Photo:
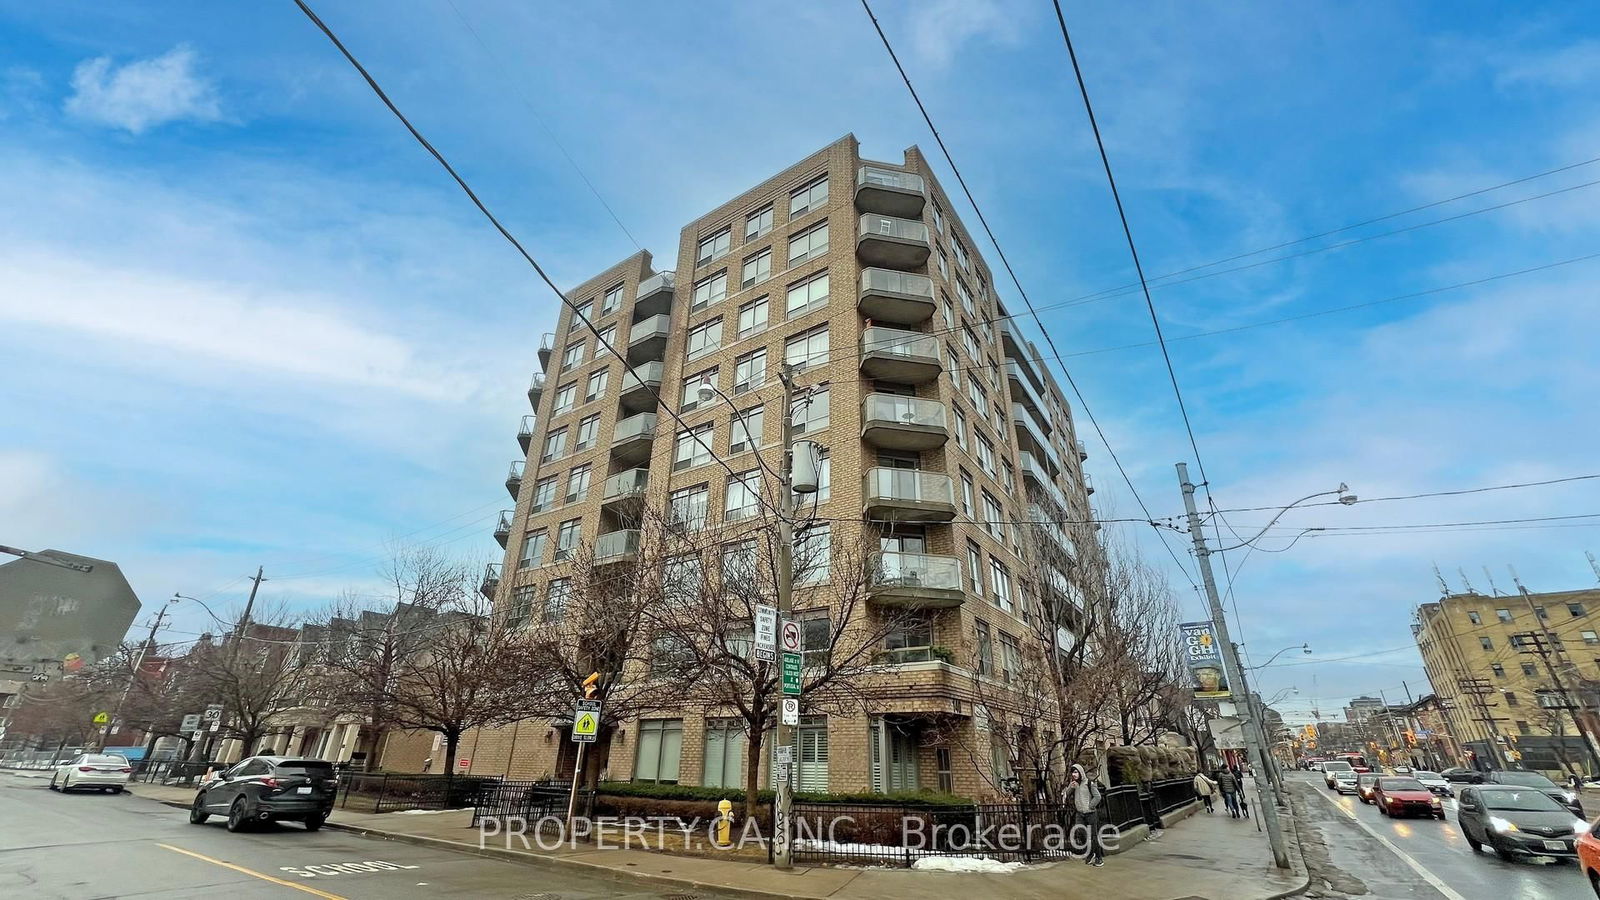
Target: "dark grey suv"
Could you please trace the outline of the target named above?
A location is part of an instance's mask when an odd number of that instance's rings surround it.
[[[307,830],[318,830],[331,813],[337,792],[338,780],[332,763],[324,760],[266,756],[257,756],[242,760],[202,783],[191,807],[189,821],[194,824],[204,824],[211,815],[226,815],[227,830],[237,832],[256,822],[287,820],[303,822]]]

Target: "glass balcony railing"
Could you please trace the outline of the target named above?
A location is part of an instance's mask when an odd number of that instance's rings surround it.
[[[928,321],[936,312],[932,281],[927,276],[887,268],[867,267],[861,271],[858,309],[862,314],[875,321],[901,325],[915,325]]]
[[[926,199],[924,179],[918,174],[875,165],[863,165],[858,169],[855,192],[856,207],[863,211],[899,216],[918,216],[922,214]]]
[[[947,428],[945,406],[938,401],[893,394],[873,393],[867,395],[863,402],[864,421],[873,423],[943,429]]]
[[[480,592],[486,597],[492,599],[497,590],[500,581],[501,563],[489,563],[486,567],[480,586]]]
[[[641,413],[621,420],[616,425],[613,434],[613,445],[639,439],[652,440],[655,435],[658,416],[654,413]]]
[[[926,243],[930,237],[926,224],[919,220],[907,219],[870,213],[861,215],[859,222],[859,233],[862,238],[873,237],[887,237]]]
[[[879,467],[870,469],[864,475],[864,494],[869,503],[874,502],[936,504],[954,507],[953,480],[945,474],[917,469]]]
[[[600,535],[595,542],[595,562],[614,561],[637,555],[640,547],[642,533],[638,530],[625,530]]]
[[[498,543],[504,548],[509,538],[512,529],[514,510],[500,510],[496,526],[493,534]]]
[[[611,476],[604,483],[602,498],[604,502],[641,497],[648,487],[649,469],[637,468],[624,471]]]
[[[651,276],[640,283],[636,296],[635,304],[632,315],[635,322],[660,314],[668,313],[671,309],[675,296],[676,283],[675,272],[665,271]]]
[[[924,298],[932,303],[934,297],[932,280],[927,276],[884,268],[868,267],[861,271],[861,291],[866,292],[882,292]]]
[[[924,181],[920,174],[871,166],[862,166],[858,171],[857,186],[869,185],[897,188],[903,190],[924,191]]]
[[[664,291],[671,292],[675,290],[675,271],[663,271],[651,276],[640,283],[637,296],[641,298]]]
[[[960,560],[956,557],[894,551],[884,551],[874,554],[868,580],[869,591],[928,592],[960,595],[964,593]]]
[[[651,361],[633,366],[633,370],[623,370],[621,386],[624,393],[645,388],[658,389],[663,380],[664,374],[664,363],[660,361]]]
[[[862,354],[877,354],[921,361],[931,361],[935,366],[940,365],[939,342],[936,337],[924,333],[871,325],[863,330]]]

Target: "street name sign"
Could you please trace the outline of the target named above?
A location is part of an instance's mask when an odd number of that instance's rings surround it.
[[[597,740],[598,727],[603,703],[599,700],[581,699],[576,701],[571,737],[572,742],[585,743],[591,743]]]

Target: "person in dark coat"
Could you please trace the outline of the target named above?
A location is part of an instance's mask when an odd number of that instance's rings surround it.
[[[1241,814],[1240,805],[1240,781],[1232,769],[1225,767],[1219,771],[1215,779],[1214,779],[1223,798],[1225,806],[1231,818],[1239,818]]]

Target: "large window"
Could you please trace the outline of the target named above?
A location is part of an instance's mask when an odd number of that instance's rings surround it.
[[[890,652],[895,661],[903,662],[922,661],[929,658],[929,650],[933,643],[932,620],[924,615],[900,619],[887,634],[885,640],[885,649]]]
[[[718,380],[718,368],[712,368],[692,374],[684,380],[683,384],[680,410],[688,410],[693,409],[699,404],[699,387],[704,383],[708,382],[715,386]]]
[[[584,328],[587,322],[591,319],[593,314],[594,302],[590,300],[576,307],[569,321],[569,333]]]
[[[988,439],[981,434],[977,434],[976,439],[979,463],[982,469],[992,477],[996,475],[994,446]]]
[[[796,534],[793,556],[795,583],[812,583],[828,580],[831,563],[831,524],[824,523],[806,528]]]
[[[695,552],[668,558],[663,567],[662,597],[668,606],[680,607],[693,603],[699,598],[703,584],[703,564],[701,559]]]
[[[789,217],[792,220],[811,211],[823,208],[829,197],[827,176],[823,175],[801,187],[791,191]]]
[[[771,248],[766,248],[742,261],[741,289],[749,288],[770,277],[771,271]]]
[[[767,351],[763,348],[738,357],[736,363],[733,391],[735,395],[760,387],[765,381]]]
[[[723,270],[716,273],[695,283],[692,296],[691,310],[698,310],[723,300],[727,295],[727,271]]]
[[[512,593],[510,609],[507,614],[507,624],[512,628],[518,628],[530,619],[534,593],[533,585],[515,587]]]
[[[999,639],[1005,680],[1012,681],[1019,679],[1022,674],[1022,655],[1017,639],[1011,635],[1001,632]]]
[[[540,479],[535,483],[530,502],[530,512],[537,512],[554,507],[557,490],[557,477],[552,475]]]
[[[829,334],[827,325],[823,324],[806,332],[789,338],[785,346],[785,361],[797,371],[803,370],[806,366],[827,363],[829,352]]]
[[[827,389],[814,390],[807,397],[797,398],[792,414],[793,423],[792,427],[795,434],[813,434],[828,427],[830,419],[830,393]]]
[[[764,432],[764,408],[759,406],[738,413],[733,417],[730,439],[730,452],[739,452],[756,449],[762,445]]]
[[[748,215],[746,220],[745,237],[747,241],[760,237],[771,231],[774,221],[774,210],[771,203]]]
[[[696,262],[696,266],[704,265],[728,253],[731,245],[731,227],[724,227],[713,234],[701,239],[698,244]]]
[[[565,503],[573,503],[580,501],[588,492],[591,482],[592,467],[588,463],[574,468],[568,473]]]
[[[757,469],[735,476],[729,476],[726,487],[724,517],[724,521],[735,521],[757,515],[760,509],[761,471]]]
[[[828,272],[824,271],[812,277],[789,286],[787,292],[786,315],[791,318],[821,307],[827,304],[829,297],[830,285]]]
[[[958,407],[951,406],[954,420],[954,430],[957,445],[963,450],[968,450],[967,425],[967,419],[965,413]]]
[[[714,426],[711,422],[691,429],[679,432],[675,440],[673,470],[677,471],[708,463],[712,460],[711,446],[713,438]]]
[[[989,675],[994,673],[994,657],[992,636],[989,625],[981,620],[975,623],[977,651],[977,669],[979,675]]]
[[[573,519],[562,522],[559,526],[555,559],[560,560],[570,559],[575,553],[581,537],[581,519]]]
[[[708,511],[709,491],[708,485],[700,484],[672,492],[669,496],[669,525],[689,530],[697,530],[705,525]]]
[[[579,365],[584,361],[586,344],[582,341],[578,341],[565,349],[562,359],[562,370],[567,371]]]
[[[688,359],[694,359],[713,351],[720,347],[722,320],[717,318],[690,329],[687,338],[686,355]]]
[[[972,587],[975,593],[982,594],[984,588],[982,558],[981,551],[977,543],[970,540],[967,543],[967,570],[972,583]]]
[[[997,499],[985,489],[981,491],[985,530],[998,540],[1003,540],[1003,528],[1004,514]]]
[[[962,493],[961,499],[962,507],[962,513],[970,518],[973,514],[975,494],[974,482],[970,474],[963,470],[960,474]]]
[[[546,530],[527,531],[522,545],[518,563],[518,568],[527,568],[540,565],[543,559],[548,535]]]
[[[573,447],[574,452],[581,452],[594,446],[597,440],[599,427],[600,415],[594,414],[586,417],[579,421],[575,435],[575,441]]]
[[[620,306],[623,292],[623,284],[617,284],[607,290],[604,295],[601,306],[601,314],[604,315],[614,311]]]
[[[561,458],[567,454],[568,440],[568,431],[565,427],[547,434],[541,455],[541,462],[547,462]]]
[[[547,623],[557,622],[564,618],[571,593],[571,579],[564,577],[551,580],[547,585],[542,614],[543,621]]]
[[[766,295],[740,305],[738,319],[738,333],[741,338],[748,336],[764,329],[768,325],[769,309],[769,299]]]
[[[568,383],[557,388],[554,397],[552,415],[560,415],[575,408],[576,383]]]
[[[605,392],[608,380],[609,369],[600,369],[588,375],[585,392],[584,402],[591,402],[599,398]]]
[[[996,605],[1008,612],[1012,610],[1013,606],[1011,574],[1007,567],[997,559],[990,557],[991,596]]]
[[[638,728],[637,751],[634,775],[634,781],[674,784],[678,782],[682,740],[682,719],[677,719],[640,720]]]
[[[831,654],[833,636],[832,621],[824,610],[823,612],[805,614],[800,617],[800,622],[802,634],[803,666],[807,668],[825,667]]]
[[[705,725],[704,768],[702,778],[702,786],[740,789],[744,788],[743,767],[743,753],[747,740],[743,721],[736,719],[707,719]]]
[[[759,583],[759,573],[757,569],[759,559],[757,542],[753,539],[747,539],[722,546],[721,565],[722,578],[725,590],[733,592],[755,591]]]
[[[818,258],[827,252],[829,245],[829,229],[828,222],[824,221],[789,238],[788,265],[792,267],[807,260]]]

